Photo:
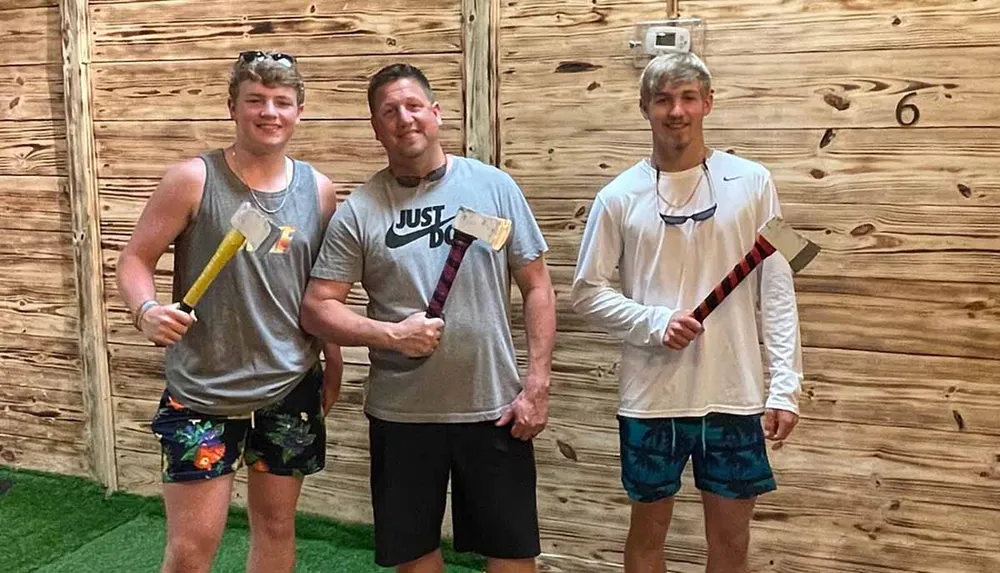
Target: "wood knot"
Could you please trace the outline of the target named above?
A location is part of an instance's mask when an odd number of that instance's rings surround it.
[[[588,91],[592,91],[602,86],[599,82],[594,81],[587,86],[586,90]]]
[[[857,237],[864,236],[870,234],[876,230],[875,226],[869,223],[865,223],[867,224],[860,225],[850,231],[850,235]]]
[[[578,461],[577,455],[574,448],[569,444],[557,439],[556,442],[558,448],[560,452],[564,457],[573,461]]]
[[[954,419],[959,430],[960,431],[964,431],[966,428],[966,424],[962,415],[957,411],[953,409],[952,414]]]
[[[826,93],[823,98],[825,103],[839,111],[844,111],[850,108],[850,103],[847,98],[837,94],[831,93]]]
[[[826,174],[823,170],[814,168],[810,171],[810,175],[815,179],[823,179],[826,175]]]
[[[971,198],[972,194],[971,188],[966,185],[962,184],[958,184],[958,190],[963,197],[967,198]]]
[[[830,145],[835,138],[836,134],[835,130],[831,128],[832,129],[827,129],[821,139],[819,146],[821,149],[826,147]]]
[[[900,17],[896,16],[894,16],[892,22],[891,21],[892,26],[897,26],[901,25],[902,21]]]
[[[574,61],[565,61],[560,63],[555,70],[555,73],[579,73],[593,71],[602,68],[603,66],[586,62]]]
[[[10,101],[9,108],[10,109],[12,110],[19,105],[20,100],[20,96],[16,96],[18,97],[15,97]]]

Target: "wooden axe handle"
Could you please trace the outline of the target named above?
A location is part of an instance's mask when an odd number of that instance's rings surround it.
[[[693,312],[693,316],[701,324],[742,281],[770,255],[777,251],[763,236],[758,235],[754,245],[746,255],[727,275],[700,304]]]
[[[462,261],[468,248],[475,239],[473,236],[455,229],[449,254],[432,296],[426,315],[431,318],[441,318],[444,306]]]

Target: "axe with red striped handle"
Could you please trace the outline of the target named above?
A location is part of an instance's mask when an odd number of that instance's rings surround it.
[[[809,264],[820,251],[819,246],[798,234],[780,217],[774,217],[768,221],[760,231],[752,248],[702,302],[693,312],[693,317],[701,324],[743,280],[770,255],[778,251],[788,262],[794,274]]]

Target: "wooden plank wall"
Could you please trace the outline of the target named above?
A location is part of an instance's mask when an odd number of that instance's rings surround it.
[[[241,49],[276,49],[296,55],[306,83],[306,113],[293,140],[292,154],[313,164],[347,192],[384,165],[383,152],[371,133],[365,93],[369,76],[386,63],[405,60],[425,70],[443,106],[446,145],[451,152],[462,153],[464,138],[461,0],[350,2],[330,0],[286,0],[254,4],[227,0],[110,2],[93,0],[90,4],[93,64],[93,108],[100,188],[110,355],[120,485],[129,490],[153,494],[160,492],[158,446],[148,426],[162,387],[162,352],[145,343],[131,325],[114,283],[115,261],[152,189],[168,163],[232,142],[233,132],[226,107],[229,68]],[[367,424],[360,411],[368,353],[356,349],[345,352],[348,363],[342,400],[329,419],[328,470],[306,481],[301,508],[355,521],[369,521]],[[162,258],[156,277],[161,300],[169,299],[171,256]],[[360,290],[352,299],[360,304],[364,299]]]
[[[825,250],[797,281],[806,367],[801,424],[791,439],[769,449],[781,489],[760,501],[753,526],[752,571],[982,573],[1000,570],[1000,292],[997,269],[1000,258],[1000,112],[995,95],[1000,79],[1000,1],[680,0],[680,14],[708,20],[706,59],[716,78],[716,109],[707,124],[709,144],[767,164],[774,174],[787,218]],[[550,429],[539,442],[540,503],[547,571],[586,572],[619,571],[629,514],[619,481],[615,424],[617,346],[588,328],[569,310],[568,289],[590,200],[603,184],[649,152],[648,126],[637,111],[639,70],[631,66],[626,47],[633,23],[667,16],[667,2],[642,0],[501,0],[499,73],[500,163],[523,185],[552,246],[560,314]],[[705,554],[699,499],[689,478],[679,500],[667,550],[671,571],[702,572]]]
[[[81,475],[87,474],[85,422],[77,341],[77,317],[70,207],[66,185],[66,153],[59,8],[56,0],[0,0],[0,194],[3,198],[0,213],[0,294],[0,464]]]

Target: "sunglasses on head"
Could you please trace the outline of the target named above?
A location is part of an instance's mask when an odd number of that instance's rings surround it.
[[[436,168],[423,177],[411,175],[403,175],[395,176],[396,181],[400,186],[410,188],[416,187],[423,181],[434,182],[443,178],[447,170],[447,161],[446,163],[437,168]]]
[[[696,222],[701,222],[709,219],[713,217],[717,209],[717,203],[715,191],[710,171],[707,164],[707,160],[703,160],[701,166],[707,179],[710,193],[712,200],[712,205],[704,210],[688,215],[670,215],[660,212],[659,215],[662,221],[668,226],[675,226],[683,224],[689,220]],[[654,188],[658,201],[662,199],[659,192],[659,187],[660,169],[656,168],[655,188]]]
[[[285,67],[290,68],[294,66],[296,61],[294,57],[290,55],[278,52],[267,52],[256,50],[244,51],[239,54],[239,61],[243,63],[248,64],[267,59],[274,60]]]

